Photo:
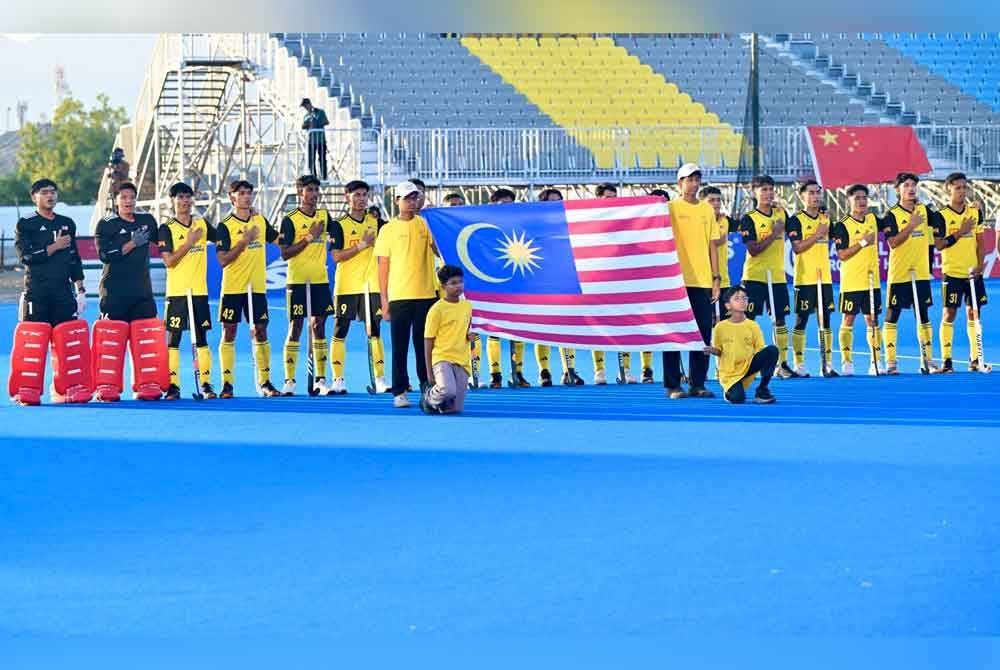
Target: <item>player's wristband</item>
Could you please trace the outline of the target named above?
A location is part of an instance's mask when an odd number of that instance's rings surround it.
[[[367,248],[368,244],[363,240],[359,242],[358,242],[356,246],[357,251],[361,251]]]
[[[867,247],[869,243],[866,239],[862,238],[859,242],[860,247],[863,248]]]
[[[949,247],[955,245],[957,242],[957,238],[953,235],[948,235],[945,239],[946,242]]]
[[[720,281],[721,283],[721,275],[713,275],[712,279],[714,280],[712,281]]]

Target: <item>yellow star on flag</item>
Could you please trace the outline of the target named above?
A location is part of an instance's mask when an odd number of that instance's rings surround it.
[[[832,145],[836,145],[838,136],[837,134],[832,133],[827,129],[821,136],[825,146]]]

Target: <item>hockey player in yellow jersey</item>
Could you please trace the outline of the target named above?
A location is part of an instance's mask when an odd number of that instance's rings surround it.
[[[975,321],[970,284],[970,279],[974,282],[976,302],[980,311],[988,303],[983,275],[985,264],[985,244],[982,206],[968,201],[968,181],[963,173],[952,173],[946,177],[945,183],[949,199],[949,205],[931,214],[935,245],[941,252],[941,267],[943,302],[943,313],[940,329],[942,372],[953,372],[952,351],[954,336],[954,322],[958,309],[964,302],[967,309],[967,331],[970,349],[969,371],[977,371],[984,362],[978,360],[976,343]]]
[[[246,180],[236,180],[229,185],[229,196],[233,209],[217,228],[216,251],[219,264],[223,268],[219,317],[223,327],[223,336],[219,346],[219,353],[223,384],[220,393],[220,398],[231,398],[234,394],[235,372],[235,342],[239,323],[245,319],[252,330],[252,345],[255,370],[255,390],[261,397],[273,397],[281,395],[270,380],[271,351],[266,329],[270,321],[266,293],[266,244],[277,242],[279,232],[269,224],[265,217],[252,209],[254,186]]]

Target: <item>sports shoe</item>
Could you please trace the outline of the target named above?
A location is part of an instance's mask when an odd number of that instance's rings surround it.
[[[174,384],[170,384],[165,395],[165,400],[180,400],[180,387]]]
[[[410,402],[406,394],[404,393],[393,397],[393,403],[394,407],[399,408],[406,408],[410,407]]]
[[[968,369],[969,372],[978,372],[980,369],[979,360],[977,359],[969,360]]]
[[[282,396],[289,397],[294,395],[296,386],[296,379],[286,379],[282,388],[281,393]]]
[[[260,397],[277,397],[282,395],[273,385],[270,381],[266,381],[259,386],[258,393]]]
[[[844,362],[842,365],[841,372],[842,376],[851,377],[849,376],[854,376],[855,371],[854,366],[852,362]]]
[[[594,385],[607,385],[607,379],[605,370],[597,370],[594,375]]]
[[[521,371],[516,371],[513,375],[511,382],[513,387],[522,388],[529,388],[532,386],[530,384],[523,375]]]
[[[562,377],[562,384],[566,386],[580,386],[585,385],[585,381],[577,373],[574,368],[568,368]]]
[[[877,361],[870,364],[868,370],[868,376],[875,376],[887,374],[885,368],[881,361]]]
[[[800,375],[789,366],[787,362],[782,362],[777,367],[775,371],[775,376],[784,379],[798,378]]]
[[[643,384],[650,384],[654,383],[654,377],[652,368],[643,368],[642,372],[642,376],[641,380]]]
[[[501,373],[491,373],[490,377],[491,379],[489,386],[490,389],[499,389],[503,388],[503,382]]]
[[[325,377],[319,377],[314,380],[314,388],[316,392],[316,395],[323,396],[331,395],[332,387]]]
[[[375,379],[375,389],[377,394],[386,393],[390,391],[390,386],[388,385],[384,376],[377,376]]]
[[[775,403],[776,399],[768,387],[758,387],[755,393],[754,402],[756,404],[770,404]]]
[[[539,385],[542,387],[552,387],[552,379],[550,371],[547,369],[542,369],[539,374]]]
[[[945,358],[940,370],[940,373],[954,373],[953,362],[951,358]]]
[[[232,399],[234,396],[234,389],[231,383],[225,382],[224,383],[219,396],[222,399]]]
[[[630,370],[626,369],[624,372],[625,374],[625,378],[624,380],[626,384],[637,384],[638,380],[634,376]]]
[[[667,398],[672,400],[688,398],[687,392],[685,392],[683,388],[668,388],[666,392]]]
[[[938,374],[942,371],[940,367],[937,363],[932,360],[928,360],[926,367],[922,367],[920,371],[923,374]]]
[[[202,393],[205,399],[216,399],[218,396],[214,390],[213,386],[208,382],[204,382],[201,387]]]
[[[794,371],[797,376],[801,378],[809,378],[810,374],[807,368],[804,364],[799,364],[795,366]]]
[[[833,365],[828,363],[825,368],[822,372],[822,376],[826,378],[836,378],[840,376],[836,371]]]
[[[696,398],[714,398],[715,394],[704,387],[692,387],[688,393],[689,397]]]
[[[888,363],[884,373],[888,376],[895,376],[899,375],[898,365],[895,361],[891,363]]]
[[[337,377],[333,381],[329,394],[334,394],[339,395],[347,393],[346,383],[343,377]]]

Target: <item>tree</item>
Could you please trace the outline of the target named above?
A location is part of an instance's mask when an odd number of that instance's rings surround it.
[[[17,178],[23,193],[32,181],[44,177],[52,179],[59,185],[60,200],[69,204],[89,204],[95,201],[99,187],[118,129],[129,120],[123,107],[111,107],[107,96],[102,94],[97,97],[97,105],[88,111],[78,99],[67,98],[56,109],[51,124],[27,123],[21,131],[21,143],[17,153]],[[0,196],[5,196],[5,180],[0,179]]]

